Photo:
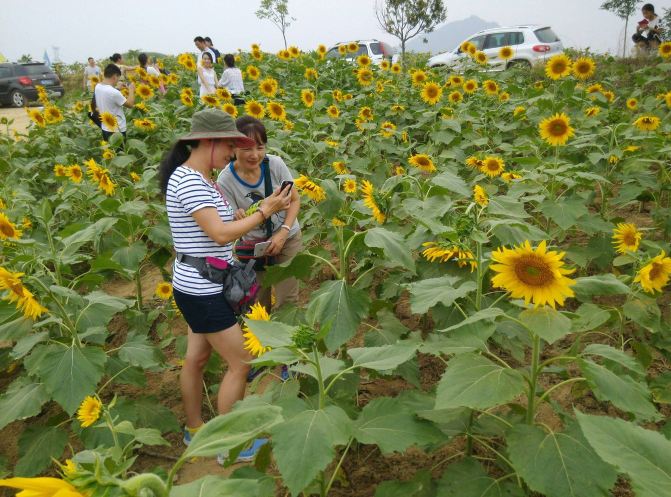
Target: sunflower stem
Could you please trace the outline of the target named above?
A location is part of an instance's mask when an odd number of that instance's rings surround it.
[[[533,334],[533,342],[529,386],[528,401],[526,419],[527,424],[533,424],[535,416],[535,409],[536,405],[535,401],[538,375],[540,371],[539,365],[540,357],[540,338],[537,334]]]
[[[313,351],[314,364],[316,371],[319,390],[319,410],[324,409],[325,405],[326,397],[326,392],[324,384],[320,361],[317,349],[314,343],[312,347]]]
[[[477,248],[476,252],[477,262],[477,286],[476,299],[475,303],[476,311],[480,311],[482,306],[483,273],[482,264],[482,243],[477,241]]]

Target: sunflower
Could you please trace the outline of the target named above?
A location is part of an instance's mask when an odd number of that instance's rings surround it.
[[[327,47],[323,44],[319,44],[316,50],[317,54],[322,58],[326,55],[327,51]]]
[[[649,116],[641,116],[633,123],[639,130],[644,131],[654,131],[660,124],[660,118],[653,116],[647,115]]]
[[[668,108],[671,108],[671,91],[670,91],[665,94],[664,95],[664,99],[666,104]]]
[[[215,96],[217,95],[206,94],[201,97],[201,102],[210,107],[218,107],[219,105],[219,99]]]
[[[628,109],[633,110],[637,109],[638,105],[638,101],[637,99],[632,97],[626,100],[626,105]]]
[[[108,112],[104,112],[100,114],[100,118],[102,122],[110,131],[114,131],[118,129],[118,124],[116,116]]]
[[[339,146],[339,142],[335,140],[329,139],[324,140],[324,142],[326,145],[332,148],[336,148]]]
[[[442,262],[448,262],[452,260],[456,261],[459,267],[464,267],[470,264],[472,273],[477,267],[477,262],[472,252],[465,250],[458,246],[450,244],[451,243],[442,241],[438,242],[426,242],[421,245],[426,248],[422,251],[422,255],[431,262],[437,261]]]
[[[351,53],[357,52],[359,48],[359,46],[357,42],[349,42],[347,46],[347,50]]]
[[[623,254],[630,252],[634,252],[638,250],[639,244],[642,236],[634,224],[628,223],[619,223],[613,232],[613,243],[618,253]]]
[[[346,223],[339,219],[334,217],[333,219],[332,217],[331,224],[332,226],[338,228],[343,227],[347,224]]]
[[[145,103],[143,102],[139,102],[134,105],[134,108],[139,111],[143,113],[147,113],[149,110]]]
[[[666,286],[671,275],[671,258],[667,257],[663,250],[659,255],[655,257],[646,265],[639,270],[633,282],[639,282],[645,291],[649,293],[661,292],[664,286]]]
[[[246,76],[250,78],[249,79],[253,80],[257,80],[260,76],[260,71],[257,67],[253,65],[250,65],[246,67],[245,72]]]
[[[537,90],[541,90],[545,87],[544,86],[542,81],[537,81],[533,84],[533,88]]]
[[[581,57],[576,60],[573,64],[572,71],[575,77],[581,80],[585,80],[593,76],[595,71],[596,65],[593,59],[586,57]]]
[[[403,112],[405,109],[405,107],[401,105],[397,104],[393,104],[390,108],[391,112],[396,114],[399,113]]]
[[[113,196],[116,186],[116,185],[110,178],[106,169],[101,176],[98,185],[99,189],[103,191],[107,196]]]
[[[346,167],[344,162],[340,161],[334,161],[332,164],[332,168],[334,169],[336,173],[340,175],[349,173]]]
[[[464,81],[462,77],[457,75],[451,75],[449,79],[449,81],[450,85],[455,86],[460,86],[462,85]]]
[[[574,136],[574,130],[570,125],[570,118],[564,113],[558,113],[539,122],[539,130],[541,138],[545,140],[549,144],[553,146],[565,145],[570,137]]]
[[[22,497],[85,497],[76,488],[66,481],[58,478],[48,477],[36,477],[32,478],[20,477],[14,477],[0,480],[0,486],[10,487],[20,490],[16,495]]]
[[[499,101],[502,102],[507,102],[510,98],[510,94],[507,92],[501,92],[499,95]]]
[[[163,281],[159,283],[156,287],[155,291],[155,295],[159,298],[163,300],[167,300],[171,298],[173,294],[173,288],[171,283]]]
[[[498,176],[503,172],[505,168],[505,164],[503,160],[499,157],[492,156],[488,156],[482,161],[482,165],[480,167],[480,171],[491,178]]]
[[[270,101],[267,105],[267,109],[268,115],[272,120],[282,121],[286,119],[286,112],[285,108],[281,103],[274,101]]]
[[[514,55],[514,50],[509,46],[505,46],[501,48],[500,49],[498,53],[499,58],[506,61],[511,59]]]
[[[4,213],[0,212],[0,239],[4,240],[9,238],[10,239],[18,239],[22,236],[22,231],[18,229],[15,224],[10,221],[9,219]]]
[[[281,60],[282,60],[286,61],[291,59],[292,58],[291,54],[288,50],[282,49],[277,53],[277,57]]]
[[[381,124],[380,129],[380,133],[383,137],[387,138],[393,136],[397,128],[396,125],[388,121],[386,121]]]
[[[219,88],[216,90],[216,94],[219,100],[224,102],[231,101],[233,100],[233,96],[227,88]]]
[[[369,68],[365,67],[361,67],[356,71],[356,75],[358,83],[362,86],[368,86],[372,84],[373,80],[373,72]]]
[[[53,169],[55,177],[66,177],[66,168],[64,165],[60,164],[55,164]]]
[[[465,41],[460,44],[459,50],[464,53],[470,53],[471,49],[471,47],[474,45],[469,41]]]
[[[386,221],[386,216],[381,210],[375,197],[375,192],[372,183],[367,180],[363,180],[361,189],[363,198],[363,202],[365,206],[369,208],[372,212],[373,216],[377,223],[382,224]]]
[[[358,115],[359,119],[364,122],[371,121],[375,118],[374,117],[371,107],[365,106],[359,110]]]
[[[470,79],[465,81],[462,87],[465,93],[470,94],[474,93],[478,89],[478,85],[477,81],[473,79]]]
[[[666,41],[662,43],[661,43],[659,47],[658,48],[658,53],[661,57],[666,58],[667,58],[671,57],[671,41]]]
[[[603,91],[602,93],[603,95],[609,103],[613,102],[615,98],[615,95],[613,91],[608,91]]]
[[[442,87],[434,82],[426,82],[423,86],[421,93],[421,97],[424,102],[430,105],[434,105],[439,102],[442,96]]]
[[[300,56],[300,50],[298,47],[294,46],[289,46],[288,49],[287,49],[290,54],[292,58],[296,58]]]
[[[145,131],[151,131],[155,129],[156,125],[152,120],[145,118],[141,119],[134,119],[133,122],[134,127],[140,130]]]
[[[221,110],[227,113],[233,117],[235,119],[238,115],[238,111],[237,107],[229,102],[228,102],[221,105]]]
[[[252,50],[251,53],[252,58],[253,58],[258,61],[260,61],[263,59],[263,55],[261,51],[259,50]]]
[[[178,60],[179,63],[188,70],[192,72],[196,70],[196,63],[193,57],[189,54],[183,54],[186,55],[181,62]]]
[[[494,95],[498,94],[499,90],[499,88],[498,83],[492,80],[485,80],[482,84],[485,91],[488,95]]]
[[[80,422],[81,426],[84,428],[91,426],[99,419],[102,408],[102,403],[98,398],[90,396],[86,396],[79,407],[77,413],[77,418]]]
[[[412,83],[414,86],[418,86],[422,85],[426,82],[428,78],[425,72],[421,70],[415,70],[411,75],[411,79]]]
[[[357,190],[357,184],[356,180],[352,179],[345,179],[342,185],[342,188],[345,193],[352,194],[356,192]]]
[[[564,305],[565,298],[575,296],[570,287],[576,282],[565,276],[575,271],[564,267],[563,258],[565,254],[547,250],[545,241],[541,242],[536,249],[532,248],[528,240],[521,245],[510,249],[503,247],[492,252],[492,259],[495,263],[490,265],[490,269],[497,273],[492,279],[492,284],[509,292],[513,298],[523,298],[528,305],[532,301],[536,307],[548,304],[555,308],[555,304]]]
[[[193,99],[191,96],[184,92],[183,91],[180,95],[180,100],[183,105],[189,107],[193,106]]]
[[[105,149],[104,149],[102,154],[102,158],[106,160],[111,160],[115,155],[114,151],[108,148],[107,148]]]
[[[391,64],[388,60],[384,59],[386,60],[381,61],[379,66],[381,70],[386,71],[390,69],[391,65]]]
[[[624,147],[624,152],[634,152],[640,149],[640,146],[631,145]]]
[[[245,338],[244,347],[247,350],[253,355],[258,357],[270,350],[270,346],[264,346],[259,339],[249,328],[246,324],[243,327],[243,337]],[[257,303],[251,306],[250,312],[245,315],[247,319],[259,321],[269,321],[270,317],[265,308],[262,304]]]
[[[488,56],[482,51],[476,51],[474,55],[473,56],[474,60],[479,64],[483,65],[487,64],[488,60]]]
[[[430,156],[426,154],[415,154],[408,159],[408,162],[413,166],[419,169],[424,172],[429,173],[435,172],[436,168]]]
[[[345,55],[347,52],[347,45],[339,45],[338,47],[338,51],[340,55]]]
[[[394,63],[391,67],[391,72],[395,74],[399,74],[402,72],[402,68],[400,64],[398,63]]]
[[[316,80],[318,77],[318,72],[313,68],[308,67],[307,69],[306,67],[304,74],[304,78],[307,80]]]
[[[279,87],[277,80],[273,78],[267,78],[262,80],[259,85],[259,89],[265,96],[270,97],[274,97]]]
[[[141,179],[141,178],[137,173],[133,172],[131,172],[129,176],[130,176],[131,180],[135,183],[139,182]]]
[[[97,183],[99,182],[101,178],[105,171],[101,166],[96,163],[94,159],[90,159],[84,163],[87,167],[87,174],[90,178],[92,182]]]
[[[587,108],[584,112],[586,117],[593,117],[597,116],[600,112],[601,110],[599,107],[594,106]]]
[[[332,105],[327,108],[327,113],[329,117],[334,118],[334,119],[339,117],[340,112],[337,106],[333,105]]]
[[[608,160],[609,164],[614,165],[616,165],[620,160],[620,158],[616,155],[613,154],[609,156]]]
[[[483,207],[487,206],[489,202],[489,198],[486,192],[481,186],[476,184],[473,189],[473,198],[475,202],[479,205]]]
[[[246,114],[251,116],[257,119],[262,119],[265,115],[265,109],[263,105],[259,102],[255,100],[248,100],[245,104],[244,109]]]
[[[479,159],[475,156],[469,156],[465,161],[466,165],[472,168],[479,168],[483,165],[483,161]]]
[[[356,63],[361,67],[366,67],[370,66],[372,61],[368,55],[362,54],[356,58]]]
[[[603,92],[604,90],[603,86],[599,83],[594,83],[586,88],[585,91],[589,94],[594,94]]]
[[[45,127],[46,123],[46,120],[44,116],[39,110],[35,109],[30,109],[28,110],[27,110],[29,118],[36,124],[40,127]]]
[[[379,93],[383,93],[385,90],[385,84],[386,82],[378,80],[376,83],[376,92]]]
[[[523,176],[518,173],[514,172],[505,172],[501,174],[501,178],[507,183],[511,182],[512,180],[521,179],[522,177]]]
[[[548,78],[555,80],[568,76],[571,72],[571,62],[569,58],[564,54],[559,54],[550,58],[546,64],[545,68],[545,72]]]
[[[524,106],[517,106],[513,111],[513,117],[517,117],[524,114],[526,110]]]
[[[325,193],[323,189],[304,175],[302,175],[294,181],[295,186],[299,189],[300,193],[308,197],[314,201],[318,203],[326,199]]]
[[[449,94],[448,99],[451,103],[456,104],[457,104],[463,101],[463,97],[462,93],[457,90],[455,90]]]
[[[52,124],[59,122],[63,120],[63,116],[59,108],[50,105],[50,106],[45,107],[44,112],[44,116],[47,123]]]

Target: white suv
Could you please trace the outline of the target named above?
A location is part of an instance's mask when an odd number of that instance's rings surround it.
[[[472,43],[479,50],[483,51],[488,57],[489,70],[502,70],[515,65],[531,66],[538,61],[542,61],[551,56],[563,51],[563,44],[549,26],[529,25],[497,28],[480,31],[465,40]],[[468,55],[464,53],[458,47],[451,51],[442,53],[429,58],[428,67],[447,66],[458,69],[467,61]],[[514,57],[508,61],[501,59],[498,55],[500,48],[509,45],[514,51]]]
[[[351,42],[339,42],[329,49],[326,54],[327,58],[331,59],[343,57],[347,60],[354,60],[360,55],[365,55],[369,56],[374,64],[380,64],[384,59],[391,60],[395,50],[388,44],[375,39],[368,40],[359,40]],[[348,46],[350,43],[354,43],[358,44],[358,48],[357,52],[346,52],[343,56],[339,51],[338,47],[342,45]]]

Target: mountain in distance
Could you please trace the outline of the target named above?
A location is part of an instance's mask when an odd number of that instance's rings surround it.
[[[438,27],[432,32],[419,35],[406,43],[406,50],[416,52],[430,52],[434,54],[454,49],[469,36],[481,30],[500,27],[499,23],[486,21],[474,15],[467,18],[447,23]]]

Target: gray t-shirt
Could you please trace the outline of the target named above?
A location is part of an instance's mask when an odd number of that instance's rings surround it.
[[[265,188],[264,175],[262,169],[259,181],[255,184],[248,184],[238,176],[232,162],[219,175],[217,182],[221,188],[226,199],[235,210],[240,209],[246,210],[252,205],[265,197]],[[293,176],[284,162],[280,157],[268,154],[270,175],[273,190],[280,186],[283,180],[293,181]],[[286,218],[286,211],[281,211],[271,216],[272,228],[273,233],[280,229]],[[266,239],[265,223],[244,235],[244,239]],[[297,218],[289,233],[289,237],[294,236],[300,228]]]

